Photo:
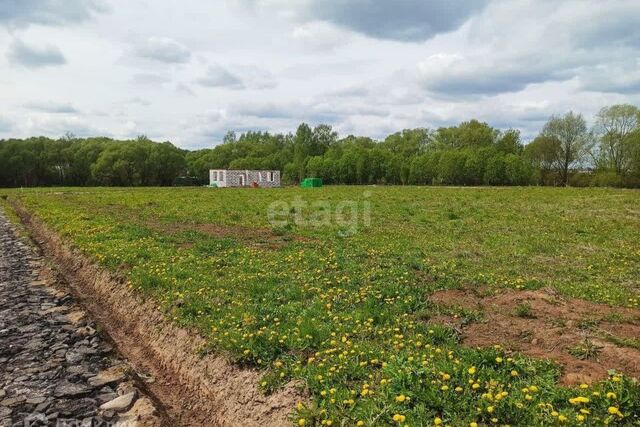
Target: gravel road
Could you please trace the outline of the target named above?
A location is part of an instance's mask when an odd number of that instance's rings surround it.
[[[107,341],[97,332],[99,328],[64,289],[45,261],[25,239],[17,235],[14,227],[7,219],[0,206],[0,426],[147,426],[162,425],[152,401],[139,390],[132,379],[131,370]]]

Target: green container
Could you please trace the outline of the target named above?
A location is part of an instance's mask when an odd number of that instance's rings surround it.
[[[305,178],[302,182],[301,180],[300,186],[303,188],[309,188],[322,187],[323,183],[321,178]]]

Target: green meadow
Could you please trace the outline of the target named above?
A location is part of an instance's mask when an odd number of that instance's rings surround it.
[[[404,425],[408,426],[571,425],[640,425],[640,387],[636,379],[615,371],[599,383],[568,387],[559,385],[562,367],[548,360],[525,357],[497,343],[484,349],[464,346],[456,329],[429,321],[443,310],[428,300],[434,292],[449,289],[477,289],[487,294],[509,291],[551,290],[564,298],[574,298],[640,312],[640,192],[634,190],[547,188],[467,188],[377,186],[330,186],[316,189],[100,188],[60,188],[1,191],[19,202],[70,243],[98,263],[127,277],[127,285],[157,302],[161,310],[176,323],[197,329],[208,341],[202,353],[222,354],[237,363],[264,371],[258,387],[266,394],[293,380],[311,397],[290,410],[292,424],[338,426]],[[482,314],[459,313],[474,322],[483,322]]]

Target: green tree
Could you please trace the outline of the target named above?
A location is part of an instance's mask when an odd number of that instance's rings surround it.
[[[564,186],[568,184],[569,174],[570,169],[583,161],[591,146],[591,139],[587,129],[586,122],[581,114],[575,114],[571,111],[563,116],[552,116],[545,125],[542,131],[542,135],[548,138],[552,138],[558,142],[556,152],[554,153],[554,165],[560,177],[561,182]]]
[[[598,137],[599,147],[599,152],[605,167],[610,168],[618,174],[622,176],[626,175],[630,170],[635,138],[632,137],[634,131],[638,129],[640,118],[640,111],[637,107],[627,104],[620,104],[602,108],[596,116],[596,120],[594,130]]]
[[[539,172],[540,176],[540,183],[544,185],[556,185],[558,184],[554,170],[560,149],[560,141],[553,137],[549,137],[540,135],[527,145],[524,150],[524,157],[531,161],[535,165]]]

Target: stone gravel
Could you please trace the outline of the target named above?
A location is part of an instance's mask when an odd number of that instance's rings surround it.
[[[56,280],[50,269],[46,268],[46,261],[24,239],[19,236],[0,208],[0,427],[21,426],[122,425],[159,425],[152,402],[136,389],[127,364],[120,359],[110,344],[97,332],[99,328],[74,301],[71,295],[52,286]]]

